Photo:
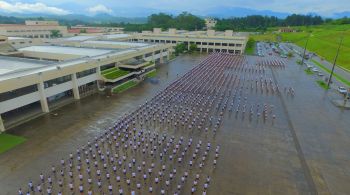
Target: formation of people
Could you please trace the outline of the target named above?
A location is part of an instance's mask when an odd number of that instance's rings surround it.
[[[234,113],[259,118],[265,121],[269,119],[275,120],[274,104],[250,98],[249,93],[258,93],[255,91],[262,91],[259,97],[280,94],[280,88],[268,75],[265,65],[250,65],[246,62],[245,57],[221,53],[213,53],[198,65],[184,75],[180,77],[163,90],[158,93],[150,100],[139,106],[134,111],[127,113],[99,135],[85,145],[78,148],[67,157],[52,165],[51,170],[39,173],[37,178],[32,178],[25,187],[19,189],[18,194],[103,194],[207,194],[210,187],[215,180],[212,180],[216,167],[220,165],[220,143],[217,142],[216,137],[225,118],[230,117]]]

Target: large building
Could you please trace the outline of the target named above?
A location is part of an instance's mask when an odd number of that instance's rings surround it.
[[[191,44],[195,44],[200,52],[225,52],[237,54],[243,54],[245,49],[248,38],[248,36],[244,34],[240,33],[235,33],[231,30],[227,30],[224,32],[216,32],[215,30],[199,31],[187,31],[172,29],[164,32],[159,28],[154,28],[153,31],[144,31],[140,33],[133,34],[127,38],[130,41],[136,42],[157,43],[164,43],[171,44],[174,46],[179,43],[184,43],[189,48]]]
[[[76,37],[74,45],[79,43],[79,47],[69,46],[70,39],[61,39],[61,45],[51,43],[44,45],[34,45],[18,48],[15,53],[9,51],[8,56],[0,56],[0,132],[4,130],[18,124],[22,121],[47,112],[64,101],[79,99],[89,94],[101,91],[109,92],[119,85],[131,80],[138,82],[142,81],[145,75],[150,72],[155,70],[155,63],[161,63],[169,58],[172,46],[169,44],[142,44],[119,42],[112,41],[107,39],[103,40],[94,39],[90,40],[80,37],[81,41],[77,41],[78,37]]]
[[[60,26],[57,21],[25,21],[25,24],[0,24],[0,35],[12,37],[17,37],[38,38],[51,38],[52,34],[52,31],[58,31],[59,36],[67,36],[67,27],[65,26]]]
[[[68,32],[73,34],[88,33],[123,33],[124,29],[125,28],[117,27],[96,27],[80,25],[75,25],[77,26],[71,26],[68,30]]]

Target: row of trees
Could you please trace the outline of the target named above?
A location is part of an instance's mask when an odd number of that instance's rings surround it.
[[[319,25],[324,23],[324,20],[320,16],[302,15],[293,14],[283,19],[278,18],[274,16],[267,16],[255,15],[243,17],[238,17],[226,19],[218,19],[218,22],[216,26],[216,30],[221,30],[232,29],[240,31],[263,31],[270,27],[285,26],[300,26]]]
[[[319,25],[324,23],[331,24],[350,24],[350,18],[345,17],[340,19],[324,19],[319,16],[293,14],[283,19],[272,16],[253,15],[244,17],[235,17],[223,19],[217,19],[217,24],[215,29],[220,31],[229,29],[237,31],[265,31],[268,27],[289,26],[300,26]],[[123,27],[127,31],[134,31],[151,30],[156,27],[165,30],[169,28],[174,28],[186,30],[202,30],[205,26],[205,20],[188,12],[184,12],[176,16],[163,13],[149,15],[146,23],[142,24],[120,23],[89,23],[72,19],[73,20],[59,19],[60,24],[69,26],[78,24],[82,24],[94,26],[118,26]],[[14,24],[23,23],[25,19],[23,18],[0,16],[0,23]],[[42,16],[38,18],[29,18],[27,19],[46,20]]]
[[[205,26],[205,21],[202,19],[198,17],[187,12],[184,12],[176,16],[169,15],[164,13],[154,14],[150,15],[146,24],[132,24],[126,23],[128,24],[122,23],[116,25],[123,27],[124,27],[126,31],[134,31],[151,30],[154,28],[161,28],[165,30],[169,28],[174,28],[186,30],[199,30],[204,28]]]

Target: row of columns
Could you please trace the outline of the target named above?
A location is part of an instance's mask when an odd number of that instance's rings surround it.
[[[47,113],[49,112],[49,108],[47,98],[45,93],[44,82],[41,76],[38,84],[37,85],[38,90],[40,97],[40,102],[42,110],[42,112]],[[73,74],[71,74],[72,82],[72,88],[74,96],[74,99],[80,99],[79,87],[77,77],[75,73]],[[0,133],[5,131],[5,126],[1,116],[0,114]],[[100,73],[99,70],[98,72]]]
[[[49,112],[49,108],[46,94],[45,93],[44,83],[42,79],[42,77],[40,77],[40,82],[37,84],[38,90],[40,97],[40,101],[41,107],[43,112],[47,113]],[[74,97],[74,99],[80,99],[79,87],[77,79],[76,73],[72,73],[74,74],[71,74],[72,82],[72,89]]]
[[[41,107],[43,112],[46,113],[50,112],[46,94],[45,93],[44,81],[43,80],[41,76],[40,75],[40,80],[37,86],[40,97],[40,101]],[[72,83],[72,89],[74,97],[74,99],[80,99],[80,97],[78,81],[76,74],[77,73],[73,73],[72,75],[71,73]],[[0,132],[1,132],[5,131],[5,127],[2,119],[0,114]],[[160,63],[164,63],[163,54],[163,48],[160,53]],[[101,72],[100,67],[97,67],[97,75],[101,75]],[[169,60],[171,54],[169,50],[167,50],[167,59]],[[155,53],[153,50],[152,55],[152,61],[156,62],[155,61]],[[98,81],[97,83],[97,87],[100,88],[99,83]]]

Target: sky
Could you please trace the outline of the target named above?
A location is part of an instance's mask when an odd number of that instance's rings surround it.
[[[275,12],[292,13],[304,14],[315,13],[322,16],[329,17],[336,13],[350,11],[350,0],[266,0],[183,0],[102,0],[104,1],[98,0],[0,0],[0,13],[19,14],[38,13],[60,15],[75,14],[96,15],[94,14],[104,13],[117,16],[122,16],[128,12],[137,10],[141,11],[145,10],[156,13],[161,11],[170,13],[187,11],[197,15],[204,15],[211,10],[215,10],[217,11],[224,8],[233,7],[247,8],[257,10],[270,10]]]

